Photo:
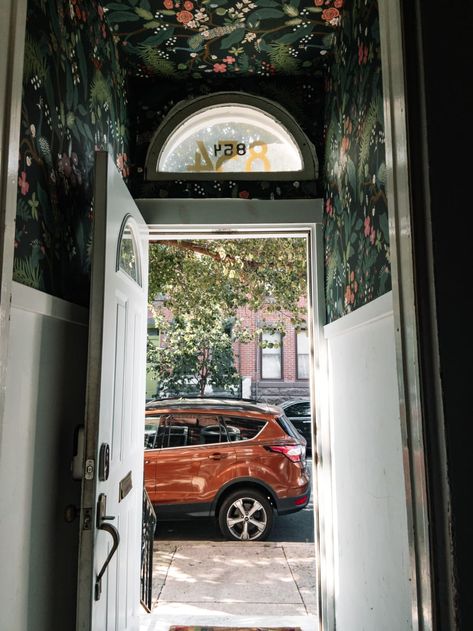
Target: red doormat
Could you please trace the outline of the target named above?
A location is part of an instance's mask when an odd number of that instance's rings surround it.
[[[301,631],[301,627],[259,627],[261,626],[253,627],[229,627],[203,626],[186,626],[176,625],[170,627],[169,631]]]

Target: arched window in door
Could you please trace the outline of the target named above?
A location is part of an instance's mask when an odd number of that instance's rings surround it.
[[[156,132],[151,142],[146,159],[145,176],[147,180],[199,180],[212,179],[235,180],[265,179],[278,180],[316,180],[318,173],[318,163],[314,147],[298,124],[285,109],[267,99],[242,93],[223,92],[179,104],[171,111]]]
[[[117,256],[117,260],[116,271],[120,270],[141,286],[142,285],[141,272],[141,264],[139,250],[134,233],[134,229],[130,215],[124,219],[121,228]]]

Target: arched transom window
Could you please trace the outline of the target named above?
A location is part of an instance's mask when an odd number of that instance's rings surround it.
[[[150,145],[146,161],[146,180],[178,179],[315,179],[317,175],[317,161],[314,148],[294,119],[281,107],[266,99],[240,93],[221,93],[208,97],[204,97],[180,104],[172,110],[157,131]]]

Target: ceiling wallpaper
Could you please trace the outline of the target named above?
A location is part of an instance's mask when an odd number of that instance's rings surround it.
[[[102,1],[106,19],[120,48],[122,59],[131,74],[141,77],[155,76],[198,79],[211,76],[260,76],[313,74],[323,68],[332,45],[333,35],[341,20],[344,0],[195,0],[128,0],[121,2]]]

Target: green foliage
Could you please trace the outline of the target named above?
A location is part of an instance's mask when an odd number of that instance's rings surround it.
[[[42,289],[42,282],[41,271],[33,259],[33,257],[25,259],[15,259],[13,274],[15,280],[20,283],[36,289]]]
[[[139,50],[140,57],[142,58],[148,68],[153,71],[156,75],[163,76],[171,76],[175,70],[175,64],[171,61],[165,58],[163,53],[156,48],[148,45],[140,45]]]
[[[209,385],[214,389],[237,390],[239,377],[235,367],[232,345],[228,322],[219,306],[210,303],[192,312],[181,313],[169,322],[160,313],[156,313],[156,322],[163,340],[163,346],[157,346],[150,342],[148,344],[148,371],[152,373],[157,381],[157,396],[197,393],[202,396]]]
[[[116,158],[126,166],[129,152],[124,82],[125,74],[119,63],[115,39],[96,3],[61,3],[32,0],[28,2],[25,41],[24,74],[19,159],[19,181],[15,235],[15,257],[13,277],[17,281],[83,305],[88,303],[90,268],[90,249],[93,209],[92,199],[94,150],[112,147]],[[127,12],[126,21],[141,17],[131,10]],[[115,10],[126,8],[126,4],[115,2]],[[140,7],[146,9],[144,0],[139,0]]]
[[[233,338],[245,343],[255,338],[259,339],[263,331],[284,333],[286,318],[290,316],[295,327],[304,320],[305,309],[299,307],[299,299],[306,294],[306,248],[305,239],[277,239],[211,240],[159,242],[150,245],[149,297],[154,312],[156,325],[162,336],[162,347],[157,348],[151,344],[148,349],[148,366],[159,384],[158,395],[196,391],[203,394],[207,385],[220,389],[232,388],[237,384],[238,376],[235,368],[229,326],[231,321]],[[238,308],[243,306],[271,315],[271,322],[262,321],[256,330],[248,331],[236,317]],[[169,313],[175,317],[169,322]]]
[[[27,33],[25,40],[24,65],[23,76],[25,82],[30,80],[35,75],[40,81],[44,81],[47,71],[47,62],[41,50],[39,43],[28,34]]]
[[[334,59],[327,80],[325,183],[326,208],[325,225],[325,271],[327,306],[327,320],[330,322],[364,305],[390,289],[389,230],[385,185],[386,175],[381,67],[379,43],[379,26],[376,2],[356,0],[351,8],[344,11],[341,28],[335,36]]]
[[[290,73],[297,72],[299,65],[299,60],[292,56],[290,46],[284,43],[277,42],[270,45],[269,54],[271,61],[276,70],[290,74]]]
[[[378,117],[377,99],[371,102],[369,108],[362,130],[360,141],[360,145],[358,165],[358,176],[361,181],[363,172],[366,164],[368,164],[370,155],[370,141],[372,133],[376,126]]]
[[[191,309],[196,310],[210,303],[219,305],[226,317],[233,317],[238,307],[247,306],[254,311],[264,310],[268,313],[279,314],[281,320],[284,313],[293,313],[297,321],[302,320],[303,310],[298,307],[298,299],[306,294],[306,245],[304,239],[284,239],[211,240],[159,242],[150,245],[150,270],[149,289],[150,303],[158,295],[166,296],[166,307],[176,314]]]
[[[104,0],[107,19],[116,37],[126,44],[122,51],[129,67],[141,68],[145,59],[147,73],[165,77],[176,71],[181,75],[202,78],[214,72],[237,76],[250,72],[256,76],[267,69],[266,47],[272,45],[294,45],[289,56],[284,49],[275,53],[277,64],[271,62],[276,72],[283,74],[303,74],[306,67],[325,66],[324,56],[314,54],[314,50],[326,48],[326,39],[337,27],[325,16],[323,8],[342,12],[346,9],[335,8],[336,0],[324,0],[324,7],[314,7],[314,0],[259,0],[245,3],[228,0],[204,0],[199,3],[166,3],[167,9],[162,2],[152,4],[144,0],[122,3]],[[148,39],[148,32],[153,31],[157,39],[170,29],[174,30],[172,36],[177,38],[178,46],[165,46],[170,34],[158,41]],[[243,48],[240,54],[245,60],[244,66],[240,65],[241,58],[229,62],[227,57],[232,56],[231,48],[237,46]],[[160,50],[166,53],[166,59],[159,56]]]
[[[111,95],[109,83],[106,80],[102,73],[97,71],[93,80],[90,87],[90,98],[91,108],[93,109],[98,106],[102,106],[107,103],[111,100]]]

